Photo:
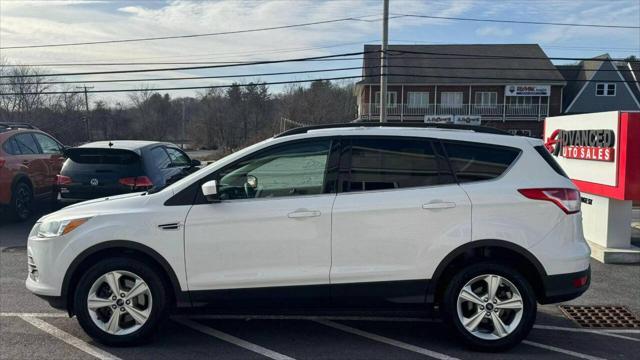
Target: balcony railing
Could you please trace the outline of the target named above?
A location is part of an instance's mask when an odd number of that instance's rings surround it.
[[[476,115],[494,117],[500,117],[504,116],[513,117],[528,117],[539,118],[548,116],[547,108],[547,104],[505,104],[486,105],[472,104],[450,105],[443,104],[418,106],[403,104],[387,105],[387,115],[392,116],[405,116],[412,117],[430,115]],[[361,110],[361,114],[367,116],[379,116],[380,112],[380,104],[376,103],[365,103]]]

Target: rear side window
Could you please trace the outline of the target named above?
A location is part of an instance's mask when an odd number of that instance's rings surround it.
[[[536,146],[534,147],[537,152],[538,152],[551,168],[555,171],[560,175],[564,177],[569,178],[568,176],[560,166],[549,152],[544,146],[540,145],[541,146]]]
[[[22,155],[31,154],[39,154],[39,149],[31,133],[25,133],[23,134],[17,134],[14,138]]]
[[[503,174],[519,155],[520,150],[514,148],[459,142],[443,142],[443,144],[457,179],[460,183],[493,179],[498,177]]]
[[[164,148],[160,146],[152,149],[151,152],[151,156],[152,162],[156,168],[161,169],[165,169],[171,167],[171,160],[168,155]]]
[[[11,137],[3,144],[3,148],[6,153],[12,155],[20,155],[21,153],[16,141],[15,141],[14,137]]]
[[[365,138],[354,138],[351,143],[351,151],[350,164],[347,177],[342,183],[343,191],[369,191],[373,190],[406,188],[436,185],[441,184],[440,168],[441,160],[435,153],[431,141],[419,139]]]

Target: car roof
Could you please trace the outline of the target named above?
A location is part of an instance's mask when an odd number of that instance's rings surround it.
[[[522,147],[528,145],[536,146],[543,142],[539,139],[503,134],[495,132],[488,132],[474,131],[473,129],[455,128],[422,127],[400,126],[396,127],[390,124],[383,126],[359,126],[356,122],[350,127],[339,127],[311,128],[306,131],[299,131],[290,135],[285,133],[280,136],[276,136],[273,140],[286,139],[303,138],[325,136],[385,136],[408,137],[422,137],[446,140],[463,141],[509,146]]]
[[[176,146],[170,143],[154,141],[134,140],[110,140],[106,141],[99,141],[87,143],[77,147],[82,148],[90,148],[121,149],[125,150],[138,151],[144,148],[156,145],[161,145]]]

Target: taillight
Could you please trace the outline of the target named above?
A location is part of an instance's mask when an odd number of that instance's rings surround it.
[[[67,185],[72,183],[72,178],[67,176],[61,175],[56,175],[56,185]]]
[[[138,188],[149,188],[153,186],[153,182],[146,176],[139,176],[137,177],[131,177],[123,178],[119,179],[119,183],[122,185],[131,187],[135,189]]]
[[[1,168],[5,165],[6,161],[4,158],[0,158],[0,168]]]
[[[518,190],[521,194],[530,199],[548,201],[552,202],[555,204],[567,214],[579,213],[581,204],[580,193],[576,189],[556,188],[536,188],[534,189],[520,189]]]

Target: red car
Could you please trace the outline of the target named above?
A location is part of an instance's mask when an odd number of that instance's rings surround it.
[[[56,177],[60,170],[64,160],[63,153],[64,147],[56,139],[32,126],[25,124],[14,124],[0,123],[0,207],[8,208],[10,214],[17,220],[26,220],[32,213],[34,200],[49,199],[54,195],[54,188]]]

